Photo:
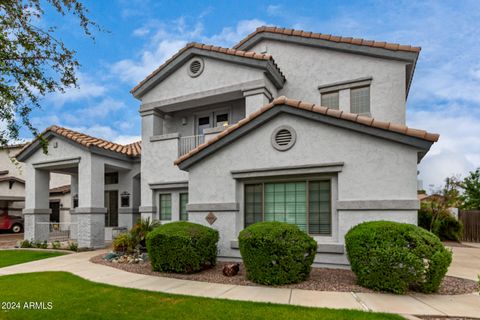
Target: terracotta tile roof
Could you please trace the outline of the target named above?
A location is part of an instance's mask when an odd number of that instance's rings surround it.
[[[208,51],[217,52],[229,55],[238,56],[253,59],[259,60],[272,61],[275,66],[284,79],[285,79],[284,75],[280,70],[270,54],[260,54],[255,52],[249,51],[245,51],[228,48],[220,47],[193,42],[189,43],[161,65],[143,80],[139,83],[132,89],[129,91],[132,93],[138,89],[149,80],[157,74],[179,56],[184,52],[191,48],[195,48]]]
[[[41,135],[44,135],[49,132],[52,132],[87,147],[95,146],[96,147],[126,155],[132,157],[139,157],[141,154],[141,143],[140,141],[125,145],[123,145],[98,138],[66,128],[54,125],[47,128]],[[32,144],[40,138],[36,138],[19,151],[17,155],[21,153],[26,149]]]
[[[328,34],[324,34],[291,29],[282,28],[265,26],[261,26],[252,33],[243,39],[232,48],[237,49],[254,36],[259,33],[266,32],[309,38],[318,39],[341,43],[385,49],[393,51],[420,52],[421,48],[409,45],[404,45],[379,41],[368,40],[356,38],[348,37],[336,36]]]
[[[65,194],[70,192],[70,185],[62,185],[64,186],[53,187],[55,188],[50,188],[49,193],[50,191],[50,194],[58,193]]]
[[[246,124],[268,110],[276,106],[287,105],[291,107],[302,109],[321,114],[327,116],[361,124],[367,126],[384,130],[398,133],[432,142],[438,141],[439,135],[434,133],[430,133],[426,131],[412,128],[399,124],[377,120],[372,118],[325,107],[305,102],[299,100],[289,99],[284,96],[280,96],[260,109],[250,114],[245,118],[220,133],[209,141],[202,144],[191,150],[191,151],[175,160],[174,164],[178,165],[187,159],[196,154],[208,146],[213,144],[234,131]]]

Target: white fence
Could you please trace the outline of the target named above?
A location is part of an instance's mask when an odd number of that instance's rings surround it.
[[[205,135],[193,135],[195,136],[190,136],[180,137],[179,144],[179,156],[181,156],[187,153],[191,150],[195,148],[199,145],[205,142]]]

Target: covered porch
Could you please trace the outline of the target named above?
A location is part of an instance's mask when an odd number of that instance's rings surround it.
[[[139,144],[125,146],[88,136],[65,128],[51,127],[43,134],[48,140],[48,151],[46,152],[38,145],[40,141],[35,141],[25,147],[17,156],[17,160],[25,162],[26,185],[24,214],[25,222],[25,230],[24,239],[32,241],[52,241],[55,232],[77,242],[79,248],[100,248],[105,246],[105,241],[111,240],[117,230],[131,228],[139,216],[138,209],[140,202],[140,177]],[[54,229],[50,218],[52,211],[49,205],[49,183],[51,173],[71,175],[71,195],[70,214],[59,221]]]

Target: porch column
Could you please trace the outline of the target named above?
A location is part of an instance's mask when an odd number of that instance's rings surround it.
[[[104,162],[97,158],[92,154],[88,157],[82,158],[79,164],[78,189],[79,201],[79,205],[74,211],[78,229],[78,236],[77,240],[79,248],[101,248],[105,246],[105,215],[107,211],[104,202]]]
[[[29,164],[25,164],[26,179],[25,194],[25,209],[23,210],[25,227],[24,225],[24,239],[31,241],[48,241],[49,233],[49,226],[51,210],[49,207],[49,171],[37,169]]]
[[[245,98],[245,115],[247,116],[252,113],[258,110],[263,106],[269,103],[272,98],[273,98],[270,92],[265,88],[260,88],[256,89],[250,90],[242,92]]]
[[[78,174],[72,174],[71,177],[71,189],[70,193],[71,197],[70,202],[70,213],[71,217],[70,219],[71,223],[70,228],[70,239],[75,240],[79,239],[78,238],[78,227],[75,212],[76,207],[78,207]]]
[[[151,136],[162,135],[163,133],[163,115],[155,109],[141,110],[142,126],[142,151],[141,172],[146,173],[150,172],[149,167],[152,161],[154,161],[157,156],[154,152],[150,140]],[[142,219],[150,218],[150,220],[158,219],[157,212],[156,203],[153,190],[150,188],[149,183],[155,181],[149,181],[154,177],[151,177],[147,174],[143,174],[140,182],[141,196],[141,201],[139,211]]]

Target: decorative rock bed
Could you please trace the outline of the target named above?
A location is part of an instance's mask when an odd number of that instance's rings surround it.
[[[219,261],[215,267],[192,274],[181,274],[154,272],[149,262],[127,263],[121,263],[108,261],[103,259],[103,255],[92,257],[91,262],[109,266],[130,272],[149,275],[208,282],[228,284],[260,286],[246,279],[244,267],[242,263],[239,264],[240,269],[237,275],[228,277],[223,275],[223,270],[226,265],[232,264],[232,262],[227,262]],[[356,277],[353,271],[342,269],[317,268],[313,267],[308,280],[297,284],[278,286],[284,288],[292,288],[310,290],[348,292],[374,292],[356,284]],[[437,294],[450,295],[478,292],[478,285],[475,281],[459,278],[446,276]]]

